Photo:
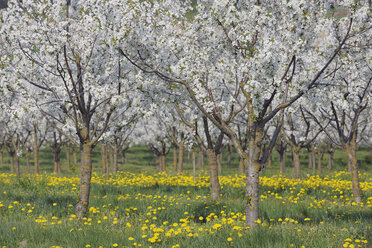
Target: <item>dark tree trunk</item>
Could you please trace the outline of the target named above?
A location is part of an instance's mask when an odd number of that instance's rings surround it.
[[[15,151],[11,150],[9,152],[10,157],[11,173],[12,174],[14,174],[15,170]]]

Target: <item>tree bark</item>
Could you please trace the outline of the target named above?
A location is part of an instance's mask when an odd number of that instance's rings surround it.
[[[179,145],[179,153],[178,160],[177,173],[179,173],[179,174],[183,172],[183,166],[184,150],[184,142],[182,141]]]
[[[73,149],[73,161],[75,168],[78,164],[78,162],[77,153],[75,149]]]
[[[361,202],[361,193],[359,179],[358,171],[358,167],[356,155],[357,146],[355,141],[351,141],[350,143],[345,145],[345,149],[347,154],[348,160],[348,164],[350,165],[351,169],[352,181],[352,185],[353,197],[355,202]]]
[[[272,153],[271,151],[268,158],[267,166],[269,169],[272,165]]]
[[[122,169],[124,165],[125,165],[126,155],[126,149],[122,149],[121,152],[122,165]]]
[[[160,157],[160,168],[162,172],[166,172],[166,157],[163,153]]]
[[[0,167],[4,166],[3,165],[3,151],[1,148],[0,153]]]
[[[313,174],[315,174],[316,164],[316,163],[315,148],[314,150],[313,148],[311,154],[312,164]]]
[[[217,154],[217,160],[218,174],[221,175],[222,175],[222,153],[218,153],[220,154]]]
[[[301,179],[301,170],[300,165],[299,150],[298,148],[294,148],[292,151],[293,156],[294,170],[295,178],[297,179]]]
[[[108,173],[107,172],[108,168],[107,167],[107,145],[102,143],[101,146],[101,153],[102,169],[102,174]]]
[[[19,157],[20,156],[16,155],[16,174],[19,179],[20,177],[20,164]]]
[[[39,172],[39,147],[37,135],[37,126],[38,125],[34,124],[34,137],[33,144],[34,158],[34,162],[35,172],[38,176]]]
[[[118,148],[116,144],[114,144],[112,148],[113,166],[113,173],[117,173],[118,171]]]
[[[243,159],[240,158],[239,161],[239,174],[244,174],[245,168],[244,162]]]
[[[250,227],[255,226],[255,221],[258,219],[259,209],[259,163],[257,160],[256,155],[248,160],[243,161],[246,167],[246,186],[245,191],[247,201],[245,205],[246,219],[246,225]]]
[[[313,166],[312,163],[312,148],[311,147],[307,149],[308,155],[308,167],[310,170]]]
[[[328,154],[328,169],[331,170],[333,166],[334,162],[334,151],[330,151]]]
[[[195,183],[196,179],[196,160],[195,151],[192,151],[192,158],[193,174],[193,180]]]
[[[54,173],[59,173],[57,174],[61,173],[60,159],[60,155],[61,149],[59,148],[54,148],[53,153],[54,151]]]
[[[112,169],[114,165],[114,158],[113,149],[112,145],[108,145],[107,148],[107,152],[109,160],[109,163],[107,163],[107,175],[108,177],[110,170],[109,171],[110,166]]]
[[[84,217],[87,212],[88,208],[90,191],[90,187],[92,168],[91,155],[91,151],[92,149],[90,145],[91,144],[85,143],[82,150],[81,157],[81,165],[80,186],[79,199],[78,203],[76,207],[77,215],[80,218]]]
[[[318,173],[320,174],[322,171],[322,163],[324,152],[323,154],[320,148],[317,149],[318,157]]]
[[[227,167],[231,167],[231,146],[229,143],[227,153]]]
[[[205,170],[204,161],[204,154],[202,150],[200,150],[198,154],[198,163],[199,169],[200,167],[203,171]]]
[[[174,144],[173,149],[173,168],[174,172],[177,172],[177,164],[178,166],[177,157],[177,148]]]
[[[71,169],[71,157],[70,150],[70,146],[68,143],[66,146],[66,155],[67,165],[67,169],[70,173]]]
[[[277,152],[279,153],[280,167],[280,174],[284,174],[285,169],[286,165],[286,153],[285,148],[284,150]]]
[[[30,167],[30,153],[27,148],[25,152],[26,160],[26,165],[27,173],[30,173],[31,172]]]
[[[15,170],[15,152],[13,151],[9,151],[10,159],[11,170],[11,174],[14,174]]]
[[[215,201],[220,200],[221,187],[219,183],[218,173],[217,156],[214,150],[212,149],[208,149],[207,152],[207,158],[208,164],[210,171],[210,185],[211,199]]]

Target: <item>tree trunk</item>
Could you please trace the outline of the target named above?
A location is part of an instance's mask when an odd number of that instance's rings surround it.
[[[272,165],[272,153],[271,151],[268,158],[267,166],[269,169]]]
[[[54,154],[54,173],[61,173],[60,159],[60,155],[61,149],[57,148],[53,150]]]
[[[92,168],[91,156],[91,152],[92,148],[89,144],[85,143],[82,150],[81,157],[81,165],[80,186],[79,199],[78,203],[76,207],[77,215],[80,218],[84,217],[87,212],[88,208],[90,191],[90,187]]]
[[[106,144],[101,144],[101,153],[102,169],[102,174],[108,173],[107,172],[107,148]]]
[[[311,154],[312,164],[313,174],[315,174],[316,164],[316,163],[315,148],[314,150],[313,148]]]
[[[218,173],[217,156],[214,150],[212,149],[208,149],[207,152],[207,159],[210,172],[210,185],[211,199],[215,201],[220,200],[220,197],[221,187],[219,182]]]
[[[297,179],[301,179],[301,171],[300,166],[299,149],[297,148],[293,148],[292,151],[293,156],[294,170],[295,178]]]
[[[179,153],[178,160],[177,173],[179,173],[179,174],[183,172],[183,165],[184,149],[184,142],[182,141],[179,145]]]
[[[122,149],[121,152],[122,165],[122,169],[124,165],[125,165],[126,155],[126,149]]]
[[[70,145],[68,145],[70,144],[66,145],[66,155],[67,165],[67,169],[70,173],[71,169],[71,158],[70,149]]]
[[[27,173],[30,173],[31,169],[30,171],[30,152],[26,149],[25,153],[26,159],[26,165]]]
[[[157,170],[161,171],[161,156],[159,155],[155,155],[156,157],[156,161],[157,167],[156,165]]]
[[[108,175],[110,170],[109,169],[110,167],[113,168],[114,162],[114,157],[113,159],[114,154],[113,153],[113,149],[112,145],[110,145],[106,148],[108,148],[107,151],[108,149],[107,155],[108,153],[109,163],[107,165],[107,177]]]
[[[9,151],[10,159],[11,170],[11,174],[14,174],[15,170],[15,152],[13,151]]]
[[[328,154],[328,169],[331,170],[333,166],[334,162],[334,151],[330,151]]]
[[[78,164],[78,161],[77,154],[76,150],[73,149],[73,161],[75,168]]]
[[[166,172],[166,155],[162,154],[160,157],[160,169],[162,172]]]
[[[192,158],[193,174],[193,180],[195,183],[196,179],[196,160],[195,151],[192,151]]]
[[[227,156],[227,167],[231,167],[231,146],[229,143],[228,147]]]
[[[308,168],[311,169],[313,167],[312,162],[312,148],[309,148],[307,149],[308,153]]]
[[[355,141],[351,141],[351,143],[345,145],[345,149],[347,154],[348,160],[348,164],[350,165],[351,169],[352,181],[352,185],[353,197],[355,202],[361,202],[361,193],[359,181],[358,168],[357,160],[356,155],[356,151],[357,147]]]
[[[177,167],[178,163],[177,156],[177,147],[175,146],[173,146],[173,168],[174,172],[177,172]]]
[[[244,161],[241,159],[239,159],[239,174],[244,174],[245,168]]]
[[[204,154],[202,150],[200,150],[198,154],[198,163],[199,169],[200,167],[203,171],[205,170],[204,163]]]
[[[114,144],[112,148],[113,165],[113,173],[117,173],[118,171],[118,148],[116,144]]]
[[[19,179],[20,177],[20,164],[19,157],[20,156],[16,155],[16,174]]]
[[[3,151],[1,148],[0,153],[0,167],[4,166],[3,165]]]
[[[286,155],[285,148],[284,150],[277,152],[279,153],[280,167],[280,174],[284,174],[285,169],[286,165]]]
[[[255,226],[255,222],[258,218],[259,212],[259,171],[260,165],[255,154],[255,156],[243,161],[246,167],[246,185],[245,192],[247,201],[245,205],[246,219],[246,225],[250,227]],[[252,154],[250,151],[250,155]]]
[[[217,154],[217,160],[218,174],[221,175],[222,175],[222,153],[218,153],[220,154]]]
[[[324,152],[323,154],[320,148],[317,149],[318,157],[318,173],[320,174],[322,171],[322,163]]]
[[[33,144],[34,158],[34,162],[35,172],[38,176],[39,172],[39,148],[37,134],[37,127],[35,123],[34,128],[34,137]]]

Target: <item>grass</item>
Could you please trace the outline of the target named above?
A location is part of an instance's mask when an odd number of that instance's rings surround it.
[[[120,165],[121,172],[116,175],[100,175],[100,161],[98,148],[93,155],[94,170],[89,213],[85,219],[79,219],[74,216],[78,190],[79,180],[77,172],[66,172],[66,161],[62,160],[63,175],[52,174],[52,153],[48,150],[43,150],[40,155],[42,175],[37,176],[25,174],[19,179],[9,173],[8,158],[6,153],[0,175],[0,247],[101,247],[181,247],[371,247],[372,239],[372,175],[368,170],[372,164],[367,149],[362,149],[357,153],[361,169],[361,184],[363,191],[363,204],[357,204],[352,201],[350,177],[348,173],[340,170],[345,168],[345,158],[341,151],[335,153],[335,166],[333,171],[324,170],[320,175],[312,175],[312,170],[303,167],[303,181],[293,179],[289,156],[287,160],[288,168],[284,177],[277,176],[278,168],[277,154],[274,153],[272,167],[264,170],[260,182],[260,211],[259,222],[255,229],[245,229],[244,224],[244,176],[235,175],[238,170],[237,158],[234,154],[231,168],[224,166],[221,178],[222,190],[222,198],[220,202],[214,203],[209,200],[208,178],[206,173],[199,170],[196,182],[191,178],[191,166],[185,155],[185,175],[176,175],[171,172],[172,157],[168,156],[168,174],[157,174],[155,159],[146,147],[137,146],[128,151],[126,165]],[[302,156],[302,164],[307,165],[306,156]]]

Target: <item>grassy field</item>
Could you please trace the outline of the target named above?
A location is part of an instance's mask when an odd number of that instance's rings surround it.
[[[198,170],[196,181],[192,179],[190,162],[186,155],[185,174],[176,176],[171,170],[172,158],[168,158],[169,174],[157,173],[154,156],[144,147],[135,147],[128,151],[126,165],[120,165],[121,172],[116,175],[101,175],[99,166],[100,162],[99,153],[95,151],[93,162],[95,169],[93,176],[89,216],[83,219],[76,219],[74,207],[77,200],[79,181],[77,172],[65,172],[61,175],[52,174],[52,154],[47,150],[41,151],[41,169],[44,173],[39,176],[25,174],[19,179],[9,173],[8,158],[6,153],[0,174],[0,247],[275,247],[371,247],[372,239],[372,188],[371,159],[366,149],[359,150],[358,157],[361,168],[361,184],[363,195],[363,203],[357,204],[352,202],[350,177],[345,170],[346,161],[342,152],[336,151],[334,171],[324,169],[321,175],[312,175],[312,170],[307,169],[306,155],[302,156],[303,161],[303,180],[292,179],[292,170],[289,157],[287,161],[288,168],[284,177],[277,176],[278,168],[277,154],[274,154],[273,167],[265,169],[260,180],[260,217],[256,228],[248,229],[244,227],[244,177],[237,175],[237,160],[234,155],[233,164],[229,169],[225,165],[220,179],[222,186],[222,198],[220,202],[214,203],[209,201],[208,173]],[[66,169],[66,162],[62,160],[62,168]]]

